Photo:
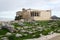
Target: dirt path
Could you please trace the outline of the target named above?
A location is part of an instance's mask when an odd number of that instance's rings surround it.
[[[40,38],[28,39],[29,40],[60,40],[60,34],[59,33],[55,33],[50,35],[40,37]]]
[[[55,37],[50,39],[51,40],[60,40],[60,35],[59,35]]]

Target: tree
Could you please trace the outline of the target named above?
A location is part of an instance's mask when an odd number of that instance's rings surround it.
[[[16,15],[15,20],[19,20],[22,19],[22,16],[17,16]]]
[[[51,19],[60,19],[60,18],[54,15],[54,16],[51,17]]]

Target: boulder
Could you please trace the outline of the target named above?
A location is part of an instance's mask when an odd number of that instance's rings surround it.
[[[2,26],[0,26],[0,29],[2,29]]]
[[[24,22],[19,22],[17,23],[21,26],[22,26],[26,25],[22,23]]]
[[[2,28],[6,28],[7,29],[11,32],[14,32],[14,26],[9,24],[4,24],[6,23],[2,24]]]
[[[7,37],[3,37],[0,39],[4,40],[8,40],[8,38]]]
[[[9,32],[6,33],[7,36],[11,36],[13,34]]]
[[[22,35],[18,33],[17,32],[16,37],[21,37]]]

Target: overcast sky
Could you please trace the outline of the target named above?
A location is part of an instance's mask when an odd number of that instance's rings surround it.
[[[14,19],[15,15],[16,15],[16,11],[23,9],[21,8],[25,8],[38,9],[45,9],[43,10],[47,9],[51,9],[52,11],[52,15],[56,15],[56,16],[60,17],[60,0],[0,0],[0,18],[10,18]]]

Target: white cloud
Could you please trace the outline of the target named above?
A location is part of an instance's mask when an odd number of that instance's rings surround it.
[[[60,0],[50,0],[48,1],[52,4],[59,4],[60,2]]]
[[[13,18],[13,20],[16,14],[15,12],[17,11],[3,11],[5,12],[0,12],[0,18]]]
[[[52,9],[53,15],[56,14],[54,15],[60,16],[60,15],[58,15],[60,12],[60,0],[0,0],[0,17],[3,17],[12,18],[10,17],[14,18],[16,13],[15,14],[16,10],[21,10],[23,8],[27,8],[40,9]]]

